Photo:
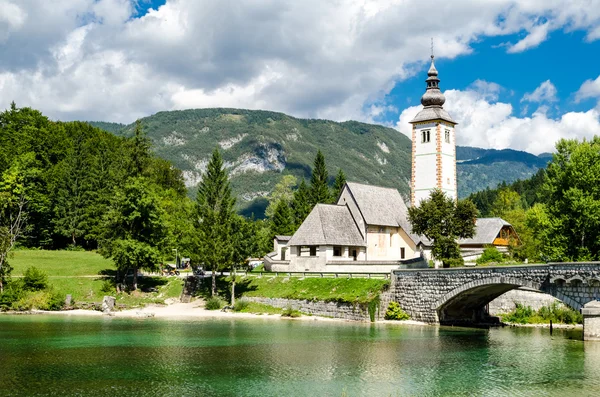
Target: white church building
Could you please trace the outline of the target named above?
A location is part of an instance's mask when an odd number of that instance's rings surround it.
[[[397,189],[347,182],[335,204],[317,204],[293,236],[275,236],[274,252],[265,257],[265,268],[270,271],[293,272],[385,272],[401,268],[427,267],[430,257],[429,242],[424,237],[412,234],[407,217],[407,206]],[[426,92],[421,99],[423,108],[412,121],[412,150],[411,205],[419,205],[420,201],[427,198],[434,189],[441,189],[447,196],[457,199],[455,120],[443,109],[445,98],[439,87],[439,80],[433,57],[428,73]],[[483,251],[484,246],[491,244],[507,249],[510,236],[517,236],[512,226],[498,218],[478,219],[474,238],[459,241],[462,250],[466,257],[475,258]]]

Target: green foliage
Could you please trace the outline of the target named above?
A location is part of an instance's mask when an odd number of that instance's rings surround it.
[[[543,307],[536,311],[535,311],[529,306],[524,306],[520,304],[516,304],[516,308],[510,312],[501,316],[503,322],[519,324],[532,324],[549,323],[551,320],[553,323],[572,324],[583,324],[583,316],[579,312],[564,306],[556,302],[555,301],[552,305]]]
[[[461,257],[457,257],[455,258],[447,258],[443,260],[444,266],[445,267],[453,268],[456,267],[460,267],[464,266],[464,259]]]
[[[576,140],[560,140],[556,146],[556,152],[547,169],[545,181],[540,193],[545,203],[536,206],[527,219],[529,225],[540,240],[540,251],[544,259],[556,261],[583,260],[600,260],[600,137],[596,136],[592,139],[580,142]]]
[[[301,317],[302,313],[298,310],[294,309],[290,306],[289,306],[282,310],[281,316],[284,317],[296,318]]]
[[[384,318],[387,320],[408,320],[410,317],[400,306],[397,302],[390,302],[386,311]]]
[[[101,292],[108,295],[108,294],[115,293],[115,286],[113,281],[109,280],[104,280],[100,289],[100,293]]]
[[[37,291],[32,291],[23,295],[17,300],[12,303],[12,309],[18,311],[41,310],[60,310],[64,305],[64,296],[52,290],[41,290]]]
[[[274,235],[292,235],[296,229],[291,209],[288,203],[284,200],[280,200],[275,209],[272,219],[272,231]]]
[[[377,296],[372,297],[368,303],[367,308],[370,319],[371,322],[375,322],[376,315],[379,310],[380,302],[380,295],[375,295]]]
[[[275,186],[273,190],[269,195],[269,204],[265,212],[266,217],[271,218],[274,216],[276,209],[280,202],[284,202],[288,204],[291,204],[294,194],[293,188],[297,186],[297,178],[292,175],[284,175],[281,179]]]
[[[494,246],[489,246],[484,249],[484,251],[481,256],[476,261],[477,264],[481,264],[493,262],[500,263],[504,261],[504,257],[500,251]]]
[[[346,182],[346,178],[345,173],[341,170],[343,169],[339,169],[337,174],[336,177],[333,188],[332,197],[333,200],[337,200],[337,199],[341,193],[344,186]]]
[[[434,190],[428,199],[422,201],[418,207],[414,206],[409,208],[408,219],[412,226],[412,233],[426,236],[432,242],[432,253],[435,258],[443,261],[445,267],[450,267],[449,260],[461,258],[459,247],[457,243],[457,238],[469,238],[474,235],[477,210],[472,202],[463,199],[457,203],[451,198],[446,196],[441,190]],[[451,262],[455,264],[456,260]]]
[[[310,195],[310,190],[303,179],[297,189],[294,193],[293,198],[291,205],[292,210],[295,222],[295,228],[297,229],[302,223],[308,215],[312,209]]]
[[[235,303],[233,307],[233,310],[237,312],[239,312],[243,311],[248,308],[248,307],[250,303],[248,300],[242,299],[238,299]]]
[[[207,299],[205,305],[205,309],[210,310],[217,310],[221,309],[224,305],[225,303],[222,299],[217,296],[214,296]]]
[[[17,180],[13,177],[18,174],[27,200],[27,219],[28,223],[27,238],[21,242],[27,247],[64,248],[70,245],[92,249],[97,248],[106,231],[102,216],[110,210],[114,198],[131,176],[146,177],[148,185],[154,185],[159,195],[171,190],[182,197],[185,192],[182,175],[166,161],[155,157],[150,153],[149,143],[140,126],[136,135],[131,139],[120,138],[82,122],[52,122],[39,112],[28,108],[14,107],[0,114],[0,184],[4,185]]]
[[[232,227],[233,209],[235,201],[232,197],[227,174],[219,151],[215,149],[198,189],[196,204],[197,218],[196,231],[198,238],[198,262],[203,264],[204,268],[212,271],[213,289],[213,296],[216,292],[215,279],[215,272],[228,267],[233,263],[234,246],[230,236]]]
[[[311,207],[319,203],[330,203],[331,199],[331,193],[328,184],[328,172],[325,163],[325,157],[319,149],[314,161],[310,183],[310,191],[309,195]]]
[[[23,286],[26,291],[38,291],[46,289],[48,286],[48,277],[46,273],[33,266],[26,269],[23,278]]]

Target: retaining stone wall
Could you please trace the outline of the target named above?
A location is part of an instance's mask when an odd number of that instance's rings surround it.
[[[553,303],[557,302],[562,305],[561,301],[550,295],[536,291],[524,289],[515,289],[504,294],[492,301],[488,304],[489,310],[489,314],[493,316],[510,312],[516,308],[517,303],[531,308],[536,311],[543,307],[551,306]]]
[[[348,303],[325,302],[321,301],[296,300],[279,298],[245,297],[249,301],[260,303],[279,308],[285,308],[289,307],[307,314],[356,321],[370,321],[367,307],[354,306]]]

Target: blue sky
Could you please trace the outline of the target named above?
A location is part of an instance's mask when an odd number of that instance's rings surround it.
[[[490,1],[470,0],[335,0],[63,0],[57,3],[38,0],[0,0],[0,108],[7,108],[13,99],[19,106],[32,106],[55,120],[99,120],[127,123],[160,111],[192,108],[225,107],[273,110],[301,117],[381,123],[407,135],[410,119],[419,111],[430,51],[430,39],[434,37],[436,61],[446,99],[445,107],[459,123],[457,135],[458,144],[490,148],[512,148],[537,153],[551,151],[560,138],[590,138],[600,131],[600,0],[575,1],[553,0],[500,0]]]

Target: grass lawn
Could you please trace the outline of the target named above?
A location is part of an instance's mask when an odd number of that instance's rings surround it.
[[[236,297],[256,297],[279,298],[319,301],[340,302],[366,304],[379,295],[389,284],[389,280],[358,278],[347,279],[343,278],[309,278],[301,279],[297,278],[277,277],[265,275],[261,277],[237,277],[236,286]],[[229,277],[219,276],[217,280],[217,293],[229,302],[230,296],[230,288]],[[206,297],[210,297],[210,279],[206,278],[197,294]]]
[[[34,266],[48,275],[48,283],[55,290],[65,295],[70,293],[75,303],[96,303],[101,302],[104,295],[111,295],[117,297],[117,303],[126,305],[130,307],[137,307],[152,303],[163,303],[166,298],[177,298],[181,295],[184,280],[173,277],[144,277],[139,279],[140,291],[117,294],[114,287],[110,286],[108,291],[103,291],[104,283],[111,283],[112,278],[99,276],[104,273],[112,273],[115,269],[113,262],[94,252],[82,251],[16,250],[9,260],[10,265],[14,268],[12,276],[22,276],[27,267]],[[158,290],[156,292],[149,292],[150,288]]]
[[[74,278],[49,278],[49,284],[56,290],[63,294],[71,294],[73,299],[77,303],[100,303],[105,295],[111,295],[116,297],[117,303],[126,305],[129,307],[137,307],[152,303],[162,304],[167,298],[179,298],[183,288],[184,280],[173,277],[169,278],[159,277],[145,277],[140,279],[140,291],[128,293],[124,292],[117,295],[115,290],[108,292],[103,292],[102,288],[107,279],[93,278]],[[151,287],[156,288],[158,292],[142,292],[146,289]]]
[[[103,257],[98,253],[87,251],[58,251],[36,250],[16,250],[11,258],[9,258],[9,263],[14,269],[11,275],[18,276],[23,275],[24,271],[29,267],[34,266],[43,271],[51,277],[56,276],[72,276],[99,275],[102,270],[114,270],[115,268],[112,261]]]
[[[248,306],[243,309],[239,311],[243,313],[262,314],[272,315],[275,314],[281,314],[283,311],[283,309],[260,303],[254,302],[248,302]]]

